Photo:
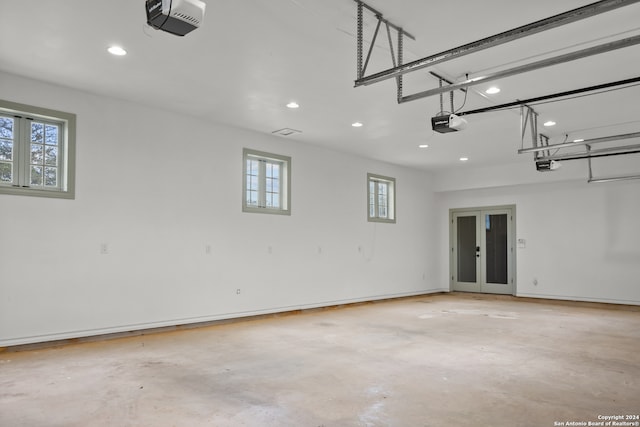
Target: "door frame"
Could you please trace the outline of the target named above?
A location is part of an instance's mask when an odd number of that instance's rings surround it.
[[[517,295],[517,275],[516,226],[516,205],[498,205],[496,206],[480,206],[465,208],[459,208],[449,209],[449,244],[448,248],[449,258],[449,292],[454,291],[456,258],[454,237],[455,235],[455,225],[454,214],[475,213],[486,211],[503,210],[511,210],[511,233],[509,237],[510,250],[511,254],[511,265],[507,266],[510,273],[509,279],[511,282],[511,295]],[[480,270],[478,271],[479,281],[483,280]],[[495,293],[488,290],[483,290],[482,293]]]

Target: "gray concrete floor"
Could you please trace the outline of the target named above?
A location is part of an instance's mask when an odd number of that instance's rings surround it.
[[[170,332],[29,351],[0,353],[0,426],[481,426],[555,426],[572,421],[595,422],[601,416],[640,414],[640,311],[603,308],[461,294],[420,297]]]

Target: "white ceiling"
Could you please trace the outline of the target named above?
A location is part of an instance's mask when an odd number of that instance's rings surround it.
[[[455,134],[437,134],[430,129],[430,118],[441,110],[437,96],[397,105],[394,79],[356,89],[356,3],[352,0],[208,0],[203,26],[182,38],[146,27],[144,0],[0,0],[0,70],[100,94],[152,105],[214,121],[266,133],[287,127],[303,131],[293,138],[303,144],[316,144],[393,163],[429,170],[462,167],[459,157],[469,157],[468,164],[481,165],[531,161],[531,157],[516,154],[520,144],[520,116],[516,110],[466,116],[469,128]],[[501,0],[428,2],[415,0],[370,0],[366,3],[382,12],[387,19],[414,35],[416,40],[405,39],[405,62],[416,59],[591,3],[579,0]],[[515,65],[622,38],[640,34],[640,2],[627,7],[436,66],[431,70],[454,80],[476,77]],[[640,75],[640,45],[631,47],[477,86],[470,90],[463,111],[633,77]],[[541,122],[551,118],[559,124],[543,131],[556,143],[565,139],[586,138],[640,131],[639,109],[640,85],[602,94],[536,106]],[[438,82],[425,69],[405,76],[405,95],[437,87]],[[368,73],[392,66],[385,33],[380,35]],[[105,51],[110,44],[119,44],[129,52],[126,57],[114,57]],[[481,92],[492,84],[501,87],[499,95],[487,96]],[[365,31],[370,37],[376,20],[367,13]],[[295,111],[284,107],[292,99],[302,106]],[[455,109],[461,108],[464,95],[456,92]],[[350,127],[356,120],[365,124],[360,128]],[[445,110],[449,110],[449,98],[445,95]],[[429,149],[416,148],[427,142]]]

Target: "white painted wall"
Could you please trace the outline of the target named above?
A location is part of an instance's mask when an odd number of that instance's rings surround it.
[[[517,296],[635,304],[640,303],[640,180],[587,185],[585,177],[580,181],[562,181],[551,183],[508,185],[508,179],[502,181],[502,186],[480,189],[438,192],[436,197],[438,209],[437,220],[440,226],[439,247],[440,282],[447,281],[449,268],[448,249],[448,209],[516,204],[516,238],[526,240],[526,248],[517,249]],[[484,180],[497,180],[486,171]],[[538,285],[532,284],[536,278]]]
[[[537,172],[532,154],[523,156],[518,163],[506,164],[482,167],[473,167],[469,164],[467,169],[440,170],[434,175],[433,186],[434,191],[440,192],[501,187],[528,184],[545,184],[563,181],[574,181],[587,182],[589,175],[589,170],[587,160],[563,161],[560,169],[552,172]],[[594,179],[625,176],[640,176],[640,153],[621,156],[597,158],[592,160],[592,174]]]
[[[326,305],[438,291],[444,286],[437,279],[435,248],[429,236],[435,235],[436,215],[429,174],[339,153],[273,136],[231,128],[7,74],[0,74],[0,92],[6,100],[77,113],[77,151],[76,200],[66,200],[0,195],[0,347],[12,345]],[[241,213],[242,147],[292,156],[292,216]],[[368,223],[366,219],[366,177],[367,171],[397,178],[397,225]],[[109,254],[100,254],[101,243],[108,245]]]
[[[448,290],[448,211],[452,208],[516,204],[518,237],[527,240],[527,247],[517,252],[517,295],[526,296],[640,304],[640,181],[587,185],[584,164],[567,165],[563,173],[544,175],[532,170],[530,163],[457,172],[441,172],[435,177],[412,170],[331,151],[277,137],[213,124],[159,110],[0,73],[0,95],[11,101],[76,113],[78,117],[77,176],[76,200],[64,200],[0,195],[0,347],[4,346],[343,303]],[[241,213],[242,147],[292,156],[292,216],[261,215]],[[366,175],[367,171],[397,178],[397,225],[366,222]],[[102,243],[109,245],[109,254],[99,254]],[[175,164],[175,173],[165,172]]]

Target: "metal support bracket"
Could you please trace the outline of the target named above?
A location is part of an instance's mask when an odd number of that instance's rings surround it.
[[[640,43],[640,36],[633,37],[532,63],[498,72],[491,75],[468,79],[463,82],[404,96],[402,92],[402,75],[415,71],[516,40],[525,37],[575,22],[640,2],[640,0],[603,0],[559,14],[491,36],[404,64],[402,60],[403,50],[401,37],[406,36],[414,40],[412,35],[385,19],[381,13],[360,0],[353,0],[358,4],[357,31],[357,77],[355,87],[371,84],[391,78],[396,78],[398,88],[397,101],[402,103],[446,92],[450,92],[489,81],[514,75],[606,52]],[[365,76],[366,70],[381,22],[386,24],[388,34],[390,26],[398,32],[398,59],[396,63],[389,33],[393,62],[393,68]],[[365,8],[376,16],[378,23],[366,61],[363,67],[363,12]]]
[[[404,47],[403,45],[405,36],[415,41],[415,37],[406,31],[401,27],[394,24],[389,21],[378,11],[360,0],[354,0],[357,4],[357,81],[365,78],[365,74],[373,51],[381,25],[385,25],[391,56],[393,68],[399,67],[403,66]],[[363,62],[364,26],[364,11],[365,9],[373,13],[377,20],[377,24],[366,57]],[[397,87],[397,98],[399,103],[403,95],[403,80],[402,75],[395,76]],[[397,34],[396,48],[395,51],[392,39],[391,29],[395,30]]]
[[[592,157],[590,156],[587,158],[588,162],[588,183],[598,183],[618,181],[629,180],[640,179],[640,174],[634,175],[625,175],[606,177],[594,178],[592,170]],[[586,152],[591,155],[591,146],[587,144],[586,147]]]
[[[428,67],[483,50],[568,24],[639,2],[640,0],[603,0],[556,15],[491,36],[404,64],[367,76],[359,74],[355,83],[355,87],[371,84],[394,77]],[[358,8],[365,7],[382,18],[382,14],[359,0],[355,0],[358,4]],[[391,25],[395,28],[414,40],[416,39],[401,28]],[[361,26],[361,15],[359,11],[358,19]]]
[[[596,178],[593,177],[592,164],[592,159],[596,158],[634,154],[640,154],[640,144],[623,145],[598,149],[593,149],[592,144],[636,138],[640,138],[640,132],[625,134],[615,135],[578,141],[560,143],[550,145],[548,142],[549,138],[541,134],[541,145],[519,150],[518,153],[534,153],[534,157],[536,161],[562,161],[581,160],[586,159],[588,168],[588,183],[619,181],[624,180],[640,179],[640,174],[636,175],[631,175]],[[565,153],[557,153],[559,149],[584,146],[586,150],[582,151]],[[551,154],[551,149],[556,149],[557,154]]]
[[[532,107],[524,104],[520,106],[521,126],[521,150],[525,149],[524,148],[525,136],[528,130],[530,134],[530,138],[531,144],[537,151],[541,151],[545,148],[540,149],[538,145],[538,115]],[[538,157],[538,155],[534,153],[534,159]]]
[[[539,152],[542,155],[550,156],[551,154],[549,147],[549,137],[543,134],[539,134],[540,145],[543,149],[543,151]]]

